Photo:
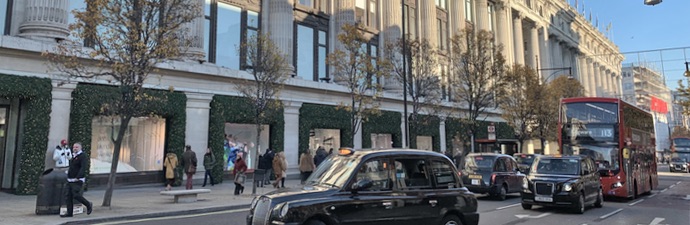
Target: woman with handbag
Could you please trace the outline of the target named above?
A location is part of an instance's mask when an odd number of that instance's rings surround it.
[[[238,195],[242,193],[244,189],[244,185],[243,185],[246,179],[246,177],[245,173],[247,169],[247,165],[246,164],[241,156],[238,156],[236,161],[235,162],[234,171],[233,169],[235,188],[234,195]]]
[[[277,188],[279,187],[279,183],[284,189],[285,176],[286,178],[287,163],[283,152],[278,152],[275,156],[272,163],[273,164],[273,168],[276,180],[273,184],[274,187]]]
[[[175,175],[176,177],[175,170],[176,166],[177,167],[178,163],[178,159],[176,154],[171,152],[166,154],[164,165],[166,170],[165,176],[167,185],[165,189],[166,191],[170,191],[175,181]]]

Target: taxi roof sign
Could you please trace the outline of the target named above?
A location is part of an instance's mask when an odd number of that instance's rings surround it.
[[[348,155],[352,155],[354,153],[354,149],[346,147],[341,147],[340,149],[339,147],[338,154],[342,156]]]

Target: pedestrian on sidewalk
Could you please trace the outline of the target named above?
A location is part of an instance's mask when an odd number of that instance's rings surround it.
[[[58,169],[67,169],[69,166],[69,162],[72,158],[72,150],[70,150],[68,144],[67,140],[63,139],[62,141],[61,139],[60,145],[56,146],[56,147],[53,153],[53,159],[55,162],[55,168]]]
[[[302,154],[300,158],[299,164],[300,176],[301,174],[300,180],[301,184],[304,184],[307,179],[312,173],[315,168],[314,159],[312,155],[310,150],[308,150]]]
[[[243,156],[238,156],[236,161],[235,162],[235,166],[233,171],[234,177],[235,188],[234,195],[238,195],[242,193],[244,189],[244,183],[246,179],[246,177],[245,173],[247,169],[247,166],[245,162],[242,157]]]
[[[78,142],[73,145],[72,153],[73,157],[69,165],[67,176],[67,188],[65,192],[65,199],[67,210],[66,215],[60,215],[60,217],[73,217],[74,200],[76,200],[87,207],[87,215],[92,214],[93,204],[83,197],[83,185],[85,182],[85,177],[89,159],[83,152],[81,143]]]
[[[285,159],[284,152],[278,152],[275,156],[272,163],[273,165],[273,170],[275,174],[276,180],[273,184],[274,188],[278,188],[280,183],[280,187],[284,188],[285,176],[286,178],[287,163]]]
[[[270,177],[272,173],[272,161],[274,157],[274,152],[270,148],[266,150],[264,154],[260,156],[258,168],[263,170],[265,171],[264,173],[263,180],[259,181],[257,184],[258,187],[262,187],[270,183]]]
[[[210,178],[210,183],[213,187],[215,183],[211,174],[213,168],[216,163],[215,157],[214,156],[210,148],[207,148],[207,150],[204,156],[203,163],[203,164],[205,168],[204,183],[203,181],[202,187],[205,187],[207,182],[207,178]]]
[[[166,191],[170,191],[175,181],[175,176],[176,176],[175,172],[175,168],[177,168],[178,164],[178,159],[176,154],[171,152],[170,152],[166,154],[164,165],[166,170],[166,178],[167,182],[166,183],[167,185],[165,189]]]
[[[326,158],[327,158],[329,154],[323,147],[319,147],[316,152],[314,158],[314,163],[317,168]]]
[[[186,145],[185,147],[186,151],[183,154],[183,166],[185,170],[184,170],[187,176],[186,185],[186,190],[193,189],[193,176],[196,172],[197,164],[197,158],[195,152],[193,151],[192,150],[190,145]]]

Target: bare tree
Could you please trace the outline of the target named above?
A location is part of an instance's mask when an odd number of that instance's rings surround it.
[[[450,68],[449,69],[452,90],[451,101],[455,102],[458,108],[462,108],[459,113],[468,127],[472,143],[472,147],[471,151],[474,152],[474,138],[478,132],[480,121],[485,121],[487,117],[485,112],[489,109],[496,108],[496,96],[500,96],[505,86],[504,76],[505,68],[505,60],[501,52],[502,46],[495,44],[494,38],[491,32],[483,30],[476,31],[470,27],[463,30],[461,35],[454,36],[451,40]],[[466,151],[464,154],[470,153]]]
[[[338,107],[349,112],[350,116],[351,128],[350,136],[354,141],[354,137],[361,125],[362,121],[367,119],[368,116],[378,114],[380,103],[378,99],[382,94],[383,88],[380,80],[388,75],[389,65],[387,60],[374,57],[379,54],[375,52],[369,53],[366,47],[368,42],[361,30],[365,29],[358,25],[353,25],[347,24],[342,27],[343,33],[339,34],[338,38],[341,48],[329,54],[327,59],[328,63],[333,69],[332,73],[335,77],[336,82],[346,86],[349,92],[350,103],[341,102]]]
[[[557,140],[558,136],[557,127],[559,111],[560,99],[564,98],[584,96],[584,89],[580,82],[574,79],[564,76],[560,76],[548,83],[542,81],[542,86],[544,86],[546,90],[546,94],[541,95],[539,99],[537,115],[536,137],[540,138],[540,143],[543,149],[546,140]]]
[[[253,115],[257,133],[256,140],[256,150],[255,165],[258,165],[258,156],[261,148],[260,144],[262,127],[261,125],[267,123],[267,113],[279,109],[282,104],[278,99],[285,82],[288,77],[289,65],[283,54],[270,38],[266,35],[258,32],[259,34],[249,37],[247,41],[241,44],[241,49],[245,50],[248,71],[253,75],[253,80],[245,80],[237,84],[236,88],[249,100],[253,107],[254,113]],[[252,194],[256,194],[256,185],[252,185]]]
[[[67,42],[61,43],[55,51],[45,53],[56,69],[65,74],[71,79],[84,80],[106,80],[119,87],[120,97],[113,102],[104,103],[101,114],[111,116],[118,116],[120,120],[119,128],[113,140],[114,146],[110,173],[102,206],[110,206],[116,177],[116,173],[123,139],[131,118],[140,114],[140,109],[147,101],[156,101],[145,93],[143,86],[150,73],[156,70],[156,65],[169,59],[177,58],[191,42],[176,35],[184,31],[182,26],[190,22],[201,13],[201,6],[197,1],[177,0],[89,0],[87,10],[74,12],[77,22],[69,26],[73,35],[85,41],[91,47],[83,47]],[[113,125],[112,133],[116,132]]]
[[[531,138],[534,131],[537,120],[537,114],[539,106],[539,99],[545,94],[545,88],[540,84],[540,80],[535,70],[529,67],[522,65],[515,65],[506,72],[506,91],[500,98],[499,103],[499,107],[502,111],[502,118],[506,120],[508,124],[514,129],[516,138],[519,143],[520,152],[526,139]]]
[[[416,127],[425,121],[420,121],[419,113],[425,113],[431,115],[437,115],[440,111],[440,106],[443,98],[440,83],[441,70],[439,60],[439,51],[435,48],[425,39],[421,40],[408,38],[398,40],[396,43],[388,44],[385,49],[386,53],[385,56],[390,63],[394,78],[398,81],[407,89],[407,93],[411,101],[412,110],[410,116],[410,127]],[[410,62],[409,73],[408,71],[403,60]]]

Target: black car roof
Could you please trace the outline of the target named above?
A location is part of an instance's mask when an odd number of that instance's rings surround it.
[[[589,156],[579,155],[563,155],[565,156],[557,155],[545,155],[540,157],[540,158],[545,159],[583,159],[588,157]]]
[[[471,153],[467,155],[470,156],[489,156],[506,157],[512,157],[510,156],[505,154],[491,153]]]
[[[430,156],[447,158],[445,155],[432,151],[412,149],[404,149],[363,149],[353,150],[354,152],[351,156],[360,157],[374,157],[378,156],[399,155],[403,155],[426,156]]]

